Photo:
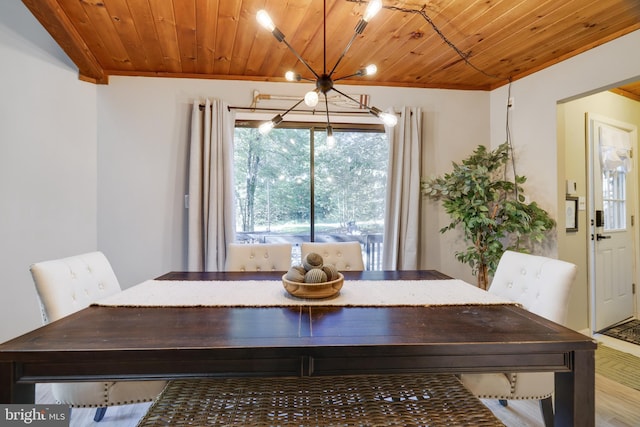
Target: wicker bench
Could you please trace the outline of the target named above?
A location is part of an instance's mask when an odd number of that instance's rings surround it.
[[[467,391],[454,375],[414,375],[277,378],[185,379],[170,381],[138,425],[139,427],[164,426],[320,426],[504,426],[480,400]]]

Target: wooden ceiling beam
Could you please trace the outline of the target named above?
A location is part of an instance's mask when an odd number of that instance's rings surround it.
[[[108,78],[99,62],[92,53],[72,23],[68,18],[56,0],[23,0],[24,4],[33,14],[79,69],[79,78],[84,81],[88,81],[98,84],[108,84]]]

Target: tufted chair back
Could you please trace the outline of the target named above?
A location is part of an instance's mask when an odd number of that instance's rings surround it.
[[[228,245],[227,256],[225,267],[225,271],[288,271],[291,266],[291,261],[292,245],[287,243],[281,244],[277,243],[271,244],[235,244],[233,243]]]
[[[557,323],[564,324],[566,320],[570,290],[576,275],[577,269],[576,265],[560,260],[510,251],[506,251],[501,258],[488,292],[502,296],[519,303],[529,311]]]
[[[120,292],[121,288],[108,260],[102,252],[93,252],[76,256],[55,260],[46,261],[33,264],[30,269],[43,310],[43,318],[44,322],[54,321],[86,307],[101,298]]]
[[[313,252],[320,254],[326,264],[332,264],[340,271],[364,271],[364,265],[361,246],[359,242],[354,241],[348,242],[331,242],[327,243],[309,242],[303,242],[301,245],[301,257],[304,258],[308,253]]]
[[[30,268],[42,310],[43,323],[57,320],[87,307],[97,300],[121,291],[120,285],[108,260],[101,252],[93,252],[65,258],[35,263]],[[77,407],[98,407],[94,421],[101,421],[108,406],[137,403],[154,400],[166,385],[166,381],[126,381],[116,382],[52,383],[51,388],[53,396],[57,403]]]
[[[577,270],[574,264],[555,259],[509,251],[505,251],[500,261],[490,287],[488,291],[519,303],[526,309],[540,316],[561,324],[566,321],[569,295]],[[554,374],[550,372],[525,372],[523,373],[497,373],[463,374],[459,377],[467,389],[480,398],[498,399],[502,405],[507,406],[507,400],[516,399],[539,399],[545,426],[553,426],[553,410],[552,397],[554,390]]]

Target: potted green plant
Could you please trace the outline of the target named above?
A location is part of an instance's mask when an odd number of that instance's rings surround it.
[[[452,220],[450,224],[440,230],[441,233],[460,227],[468,245],[466,249],[455,254],[458,261],[470,265],[480,288],[487,289],[489,282],[489,277],[493,275],[500,259],[505,250],[528,252],[534,243],[543,241],[549,231],[555,226],[555,222],[544,209],[540,208],[535,202],[527,203],[522,186],[526,181],[526,177],[516,175],[512,182],[506,179],[506,168],[511,155],[509,143],[503,143],[491,152],[481,145],[466,159],[459,164],[454,162],[452,171],[441,176],[421,181],[421,193],[431,199],[441,201],[445,210]]]

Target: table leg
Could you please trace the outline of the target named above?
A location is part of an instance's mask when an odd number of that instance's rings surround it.
[[[0,362],[0,403],[10,404],[11,403],[35,403],[35,384],[20,384],[16,382],[15,367],[13,363],[9,362]]]
[[[595,362],[593,350],[571,352],[573,369],[569,372],[555,372],[555,427],[573,426],[590,427],[595,427]]]

